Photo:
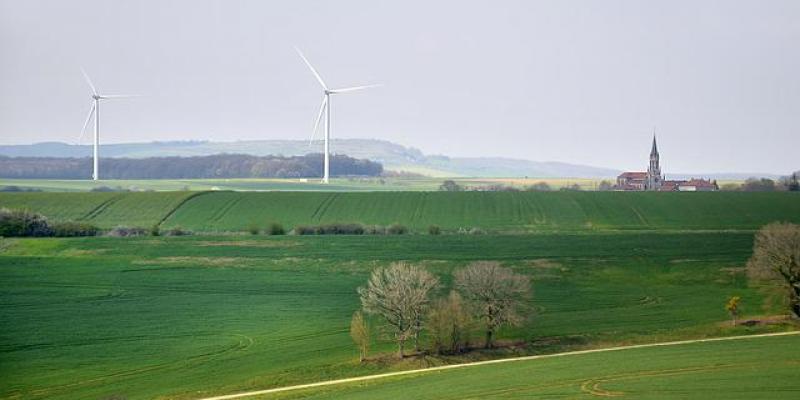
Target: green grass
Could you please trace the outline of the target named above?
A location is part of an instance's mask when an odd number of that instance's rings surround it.
[[[207,236],[160,238],[3,239],[0,249],[0,398],[50,399],[103,398],[118,394],[129,399],[187,398],[381,372],[454,361],[434,358],[388,366],[382,363],[359,365],[348,333],[349,317],[359,306],[355,288],[364,283],[371,269],[401,259],[421,262],[442,278],[446,293],[451,271],[473,260],[497,260],[533,277],[535,317],[521,327],[500,332],[500,339],[525,339],[529,346],[490,354],[476,353],[472,358],[551,352],[613,344],[759,332],[766,328],[728,327],[723,306],[729,295],[742,295],[745,315],[772,313],[774,309],[762,309],[762,294],[748,286],[741,267],[750,255],[752,233],[642,233],[461,236],[384,236],[292,237]],[[391,352],[394,346],[376,336],[375,352]]]
[[[121,224],[148,226],[163,220],[164,228],[179,226],[197,231],[244,231],[253,223],[264,226],[270,222],[278,222],[288,227],[304,224],[339,222],[355,222],[386,225],[394,223],[404,224],[419,232],[425,231],[429,225],[436,224],[447,230],[476,227],[497,231],[586,231],[627,229],[660,230],[754,230],[767,223],[778,220],[800,222],[800,195],[793,193],[635,193],[613,192],[467,192],[461,193],[421,192],[222,192],[87,193],[0,193],[0,207],[29,208],[55,219],[77,219],[92,222],[106,229]]]
[[[759,398],[782,399],[796,399],[800,393],[800,373],[797,369],[800,359],[800,336],[744,339],[735,341],[698,343],[656,348],[647,348],[514,362],[427,373],[295,392],[288,394],[256,397],[260,399],[283,398],[334,399],[470,399],[571,398],[626,397],[640,399],[752,399]]]

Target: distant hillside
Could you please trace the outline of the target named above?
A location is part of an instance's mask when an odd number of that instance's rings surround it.
[[[236,154],[218,154],[205,156],[179,157],[116,158],[107,157],[101,160],[101,178],[106,179],[203,179],[226,178],[299,178],[318,177],[323,165],[322,154],[310,154],[302,156],[259,156]],[[31,179],[87,179],[92,173],[92,159],[88,157],[12,157],[0,156],[0,178]],[[382,164],[368,160],[355,159],[345,155],[334,155],[331,159],[331,176],[379,176],[383,171]]]
[[[490,158],[461,158],[426,155],[417,149],[382,140],[356,139],[339,139],[331,141],[332,152],[360,159],[367,159],[381,163],[388,170],[401,170],[434,176],[515,177],[612,177],[618,175],[619,170],[555,162],[542,162],[494,157]],[[196,156],[226,153],[247,154],[259,156],[273,155],[298,156],[319,151],[320,144],[316,143],[310,148],[307,141],[289,140],[262,140],[258,141],[212,142],[197,141],[109,144],[102,147],[102,156],[136,158],[176,156]],[[48,142],[29,145],[0,145],[0,155],[15,157],[90,157],[91,145],[74,145],[57,142]]]

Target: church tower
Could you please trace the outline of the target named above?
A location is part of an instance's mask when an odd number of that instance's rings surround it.
[[[660,189],[663,179],[661,172],[659,162],[659,155],[657,147],[656,138],[654,133],[650,156],[650,160],[645,183],[645,190],[650,190],[654,191]]]

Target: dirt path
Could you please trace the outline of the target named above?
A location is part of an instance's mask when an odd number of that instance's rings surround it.
[[[470,367],[475,366],[532,360],[577,355],[624,350],[666,346],[671,346],[697,343],[748,339],[757,338],[794,335],[799,335],[800,331],[786,332],[701,339],[677,341],[614,347],[608,348],[585,350],[551,354],[500,359],[427,368],[356,377],[275,388],[204,398],[197,400],[228,400],[305,389],[381,379],[405,375],[420,374],[428,372]]]

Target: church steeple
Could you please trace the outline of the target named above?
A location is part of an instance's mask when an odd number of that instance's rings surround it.
[[[659,190],[663,179],[660,168],[660,157],[658,152],[655,132],[654,128],[652,146],[650,156],[649,165],[646,177],[645,186],[645,190]]]
[[[655,132],[653,136],[653,137],[651,153],[650,154],[651,157],[656,156],[654,157],[658,157],[658,152],[656,138]]]

